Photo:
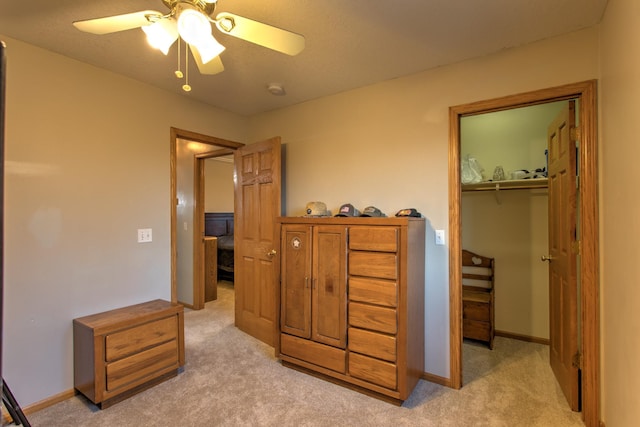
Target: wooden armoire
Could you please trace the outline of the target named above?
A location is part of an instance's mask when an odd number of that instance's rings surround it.
[[[425,221],[421,218],[401,218],[333,217],[319,218],[283,217],[279,219],[281,253],[280,290],[278,302],[279,326],[276,342],[276,353],[284,365],[324,377],[385,400],[400,404],[408,398],[424,371],[424,301]]]

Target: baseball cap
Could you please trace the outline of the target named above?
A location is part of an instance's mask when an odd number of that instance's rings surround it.
[[[317,201],[307,203],[305,213],[306,211],[305,217],[317,217],[330,216],[325,203]]]
[[[338,217],[355,217],[360,216],[360,211],[357,209],[351,204],[343,204],[336,215]]]
[[[421,213],[420,213],[414,208],[409,208],[405,209],[402,209],[396,213],[395,217],[422,217]]]
[[[367,206],[363,211],[361,215],[363,217],[385,217],[387,216],[383,213],[377,208],[373,206]]]

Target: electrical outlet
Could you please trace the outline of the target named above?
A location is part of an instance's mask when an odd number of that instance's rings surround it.
[[[435,230],[435,244],[438,245],[445,245],[445,231],[443,230]]]
[[[148,228],[149,229],[139,229],[137,230],[138,234],[138,243],[143,243],[152,242],[152,229]]]

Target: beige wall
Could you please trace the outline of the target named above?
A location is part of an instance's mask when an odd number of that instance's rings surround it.
[[[548,252],[548,193],[546,189],[535,190],[516,190],[500,191],[498,195],[492,191],[468,192],[462,193],[461,203],[462,217],[462,242],[463,248],[479,254],[495,258],[495,314],[496,330],[521,335],[545,339],[549,338],[548,264],[541,262],[540,257]]]
[[[636,240],[640,235],[640,205],[637,188],[640,178],[638,163],[640,156],[640,121],[637,114],[640,96],[640,4],[637,0],[617,0],[609,2],[602,26],[601,49],[601,120],[600,124],[601,212],[601,320],[603,371],[602,379],[603,407],[603,418],[608,427],[637,425],[640,415],[640,367],[638,363],[640,351],[640,335],[637,331],[640,324],[640,270],[637,265],[640,258],[640,246]]]
[[[157,298],[170,299],[170,126],[239,141],[245,141],[246,119],[132,80],[2,36],[7,44],[8,68],[6,118],[5,263],[4,291],[3,374],[21,405],[25,406],[73,388],[72,318]],[[137,228],[152,228],[154,242],[137,244]]]
[[[233,162],[228,162],[217,160],[214,158],[205,160],[205,212],[234,212],[234,199]]]
[[[256,116],[251,119],[251,142],[279,134],[286,146],[287,158],[286,215],[301,215],[307,201],[323,200],[333,212],[343,203],[350,202],[361,208],[371,204],[392,215],[401,208],[417,207],[427,217],[426,284],[426,371],[433,374],[449,378],[448,248],[434,245],[434,229],[448,229],[448,110],[450,106],[595,78],[598,74],[598,30],[594,28],[472,60],[377,84]]]

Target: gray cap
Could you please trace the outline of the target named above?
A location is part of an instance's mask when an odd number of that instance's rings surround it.
[[[377,208],[373,206],[367,206],[363,211],[361,215],[361,216],[366,217],[385,217],[387,216],[383,213]]]
[[[336,215],[338,217],[355,217],[360,216],[360,211],[357,209],[351,204],[343,204]]]

